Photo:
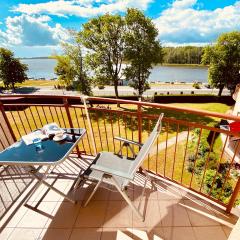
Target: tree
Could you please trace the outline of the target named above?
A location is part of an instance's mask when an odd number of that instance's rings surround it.
[[[115,94],[117,99],[119,97],[118,93],[118,89],[119,81],[121,77],[121,71],[123,58],[124,42],[124,37],[125,26],[123,18],[119,15],[112,15],[106,14],[96,18],[90,19],[87,23],[83,24],[83,30],[79,33],[78,40],[80,43],[81,41],[88,51],[86,56],[88,64],[94,73],[95,74],[94,81],[96,84],[103,85],[111,83],[114,84]]]
[[[82,54],[82,47],[81,43],[77,40],[76,34],[74,31],[70,31],[70,35],[71,34],[73,38],[73,42],[70,44],[71,43],[66,43],[62,44],[63,50],[65,55],[61,56],[56,56],[57,62],[58,60],[57,65],[55,68],[55,73],[59,76],[59,80],[63,82],[66,86],[73,86],[78,90],[84,94],[86,95],[90,95],[92,94],[91,89],[91,83],[90,79],[87,75],[87,71],[86,66],[83,55]]]
[[[150,74],[150,69],[152,69],[153,65],[157,63],[161,63],[163,59],[163,54],[161,46],[159,41],[157,40],[158,32],[151,19],[147,17],[140,11],[137,9],[131,8],[127,10],[126,18],[125,17],[127,29],[125,39],[126,43],[125,52],[125,60],[129,63],[124,70],[125,75],[127,80],[131,80],[131,86],[138,91],[139,96],[143,96],[142,95],[144,91],[150,88],[147,80]]]
[[[13,53],[9,50],[4,48],[0,48],[0,78],[3,82],[6,87],[9,87],[10,84],[13,90],[15,89],[15,84],[24,82],[27,78],[27,76],[26,72],[28,68],[26,64],[22,64],[19,59],[15,58]]]
[[[219,95],[220,97],[225,86],[226,87],[233,92],[236,86],[240,81],[240,72],[239,74],[240,66],[240,32],[231,32],[229,33],[225,33],[219,36],[216,44],[212,46],[208,46],[204,48],[204,53],[202,57],[202,64],[209,64],[209,68],[208,79],[209,83],[211,86],[219,89]]]
[[[71,86],[74,78],[74,69],[72,64],[71,61],[70,57],[66,55],[62,55],[64,56],[55,56],[55,57],[57,61],[57,66],[56,64],[54,71],[55,69],[55,74],[58,75],[58,79],[61,85],[63,85],[66,87],[67,87]]]

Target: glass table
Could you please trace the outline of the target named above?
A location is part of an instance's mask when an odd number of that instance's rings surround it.
[[[65,130],[66,138],[60,141],[54,141],[52,137],[44,140],[38,143],[27,145],[25,143],[22,139],[16,142],[1,152],[0,153],[0,165],[13,165],[23,167],[38,181],[34,189],[28,197],[26,201],[27,202],[40,185],[43,184],[52,190],[56,192],[65,198],[72,202],[76,202],[66,195],[45,181],[48,176],[53,169],[59,164],[65,160],[83,137],[86,133],[86,129],[80,128],[66,128],[62,130]],[[44,172],[40,173],[41,166],[46,166],[46,170]]]

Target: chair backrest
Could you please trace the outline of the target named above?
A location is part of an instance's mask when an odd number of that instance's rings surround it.
[[[133,177],[135,173],[139,168],[142,164],[144,160],[149,152],[151,148],[151,147],[157,138],[160,132],[161,132],[162,124],[162,119],[164,114],[162,113],[161,113],[155,126],[153,130],[148,138],[144,144],[141,148],[137,156],[133,162],[131,167],[129,170],[129,175],[130,173]]]

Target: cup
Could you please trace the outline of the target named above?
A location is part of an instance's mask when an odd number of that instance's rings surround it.
[[[61,140],[63,138],[64,132],[59,132],[55,134],[54,139],[57,140]]]
[[[34,141],[33,142],[36,148],[36,151],[38,151],[42,150],[42,145],[41,138],[36,138],[32,140]]]

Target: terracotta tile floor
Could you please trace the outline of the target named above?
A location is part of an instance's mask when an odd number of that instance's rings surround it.
[[[77,204],[73,204],[65,200],[53,191],[47,191],[46,187],[42,186],[35,192],[28,202],[28,207],[24,206],[24,200],[36,182],[32,182],[28,175],[17,172],[9,167],[6,171],[1,168],[0,175],[0,218],[0,240],[31,240],[39,239],[54,240],[105,239],[122,239],[153,240],[166,239],[186,240],[227,239],[232,227],[237,220],[236,215],[227,215],[220,209],[208,204],[199,198],[168,182],[155,178],[155,185],[158,189],[154,190],[149,185],[140,205],[141,186],[144,176],[138,175],[135,182],[131,185],[128,191],[129,196],[138,207],[139,203],[141,211],[145,213],[145,222],[140,221],[133,213],[130,208],[117,192],[105,189],[109,186],[104,185],[98,191],[87,207],[83,208],[81,205],[84,199],[90,191],[91,187],[87,184],[68,195],[78,200]],[[48,180],[51,183],[61,191],[68,193],[80,169],[86,168],[87,162],[75,158],[71,158],[55,169]],[[56,176],[58,176],[57,180],[53,181]]]

